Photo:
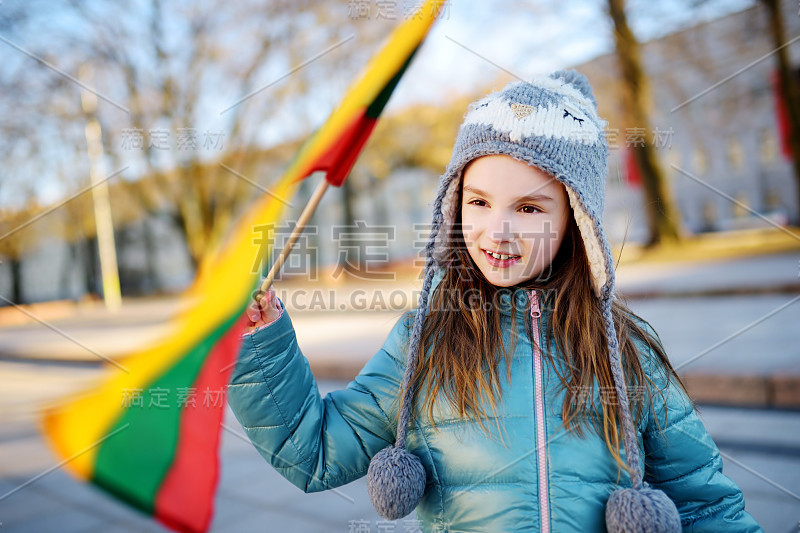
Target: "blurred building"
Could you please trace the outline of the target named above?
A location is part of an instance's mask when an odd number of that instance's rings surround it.
[[[642,59],[650,79],[653,97],[649,141],[655,142],[687,229],[692,233],[769,226],[751,210],[778,224],[798,223],[797,195],[791,160],[785,152],[779,119],[776,60],[766,9],[759,2],[754,7],[642,44]],[[620,126],[619,97],[614,94],[618,73],[615,56],[609,54],[575,67],[588,76],[596,90],[602,116],[610,117],[610,142],[612,150],[605,219],[612,241],[621,242],[627,230],[628,241],[645,241],[647,228],[641,188],[628,168],[627,144],[635,141],[640,132]],[[800,71],[800,19],[797,1],[782,1],[788,55],[796,73]]]

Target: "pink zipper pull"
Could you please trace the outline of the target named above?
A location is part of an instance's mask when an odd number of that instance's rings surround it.
[[[536,290],[531,290],[531,294],[530,298],[531,302],[531,318],[539,318],[541,315],[539,300]]]

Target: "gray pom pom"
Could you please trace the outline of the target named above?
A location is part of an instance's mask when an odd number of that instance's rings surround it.
[[[679,514],[675,505],[663,491],[647,488],[636,489],[619,489],[613,492],[606,505],[606,525],[609,533],[680,533],[682,529]]]
[[[406,516],[414,510],[422,499],[426,483],[426,474],[423,466],[418,458],[403,448],[391,446],[382,450],[372,458],[367,475],[367,488],[369,496],[374,507],[380,516],[388,520],[396,520]]]
[[[575,70],[560,70],[551,74],[550,77],[556,79],[560,79],[576,88],[596,106],[597,104],[591,86],[587,77]]]

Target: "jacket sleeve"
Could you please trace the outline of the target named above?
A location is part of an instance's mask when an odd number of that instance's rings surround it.
[[[653,382],[654,388],[651,392],[654,409],[647,422],[643,437],[645,467],[644,480],[654,488],[664,491],[675,503],[679,511],[683,532],[718,532],[722,531],[755,532],[764,531],[745,509],[745,501],[741,489],[721,471],[723,466],[719,450],[702,423],[691,401],[673,377],[668,377],[663,364],[658,361],[658,356],[648,349],[647,361],[643,361],[646,370]]]
[[[340,486],[366,475],[371,458],[380,450],[392,444],[396,438],[395,403],[404,370],[403,342],[406,334],[403,317],[398,321],[384,345],[345,389],[332,392],[322,399],[308,362],[299,349],[289,315],[285,311],[276,322],[243,337],[241,351],[228,388],[229,404],[249,438],[264,458],[287,479],[305,492],[315,492]]]

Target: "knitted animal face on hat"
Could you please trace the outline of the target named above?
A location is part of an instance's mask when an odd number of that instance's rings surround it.
[[[473,104],[460,128],[450,163],[441,179],[440,192],[442,199],[442,224],[435,246],[434,255],[438,265],[443,265],[447,255],[445,244],[454,225],[458,206],[458,195],[463,169],[472,160],[489,154],[505,154],[549,173],[565,186],[589,259],[594,288],[598,297],[610,295],[613,288],[613,270],[610,251],[601,224],[607,168],[608,147],[603,131],[606,123],[597,116],[595,99],[586,78],[575,71],[561,72],[529,82],[515,82]]]
[[[526,82],[515,82],[473,104],[460,128],[450,163],[442,177],[433,209],[433,222],[426,250],[426,270],[413,327],[410,335],[407,365],[400,390],[404,392],[398,415],[397,442],[373,456],[367,475],[369,497],[380,516],[390,520],[401,518],[414,510],[423,496],[426,485],[425,470],[418,458],[404,448],[411,415],[412,379],[417,363],[422,329],[435,270],[445,266],[450,251],[447,247],[456,219],[462,171],[468,162],[485,155],[505,154],[547,172],[564,185],[587,253],[595,294],[600,299],[610,364],[620,414],[626,461],[630,468],[632,489],[619,489],[612,493],[606,506],[606,526],[611,533],[636,531],[679,532],[681,528],[678,510],[664,492],[651,489],[643,482],[637,438],[631,416],[612,313],[614,274],[610,248],[601,225],[603,208],[608,149],[603,132],[606,123],[597,116],[595,99],[587,79],[575,71],[559,71],[549,76]]]

